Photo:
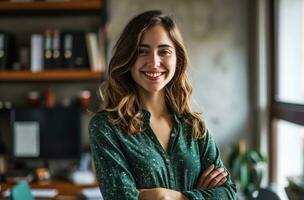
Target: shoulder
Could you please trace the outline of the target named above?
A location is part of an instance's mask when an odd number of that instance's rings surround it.
[[[105,124],[109,123],[108,121],[108,117],[110,114],[111,113],[107,112],[102,111],[104,112],[99,112],[94,115],[91,119],[89,124],[91,125],[89,126],[93,126]]]
[[[211,132],[209,131],[207,131],[203,137],[199,139],[198,140],[199,145],[202,153],[206,153],[210,155],[214,155],[214,156],[219,154],[220,153],[215,141],[213,137]]]
[[[109,116],[112,114],[109,112],[104,111],[102,112],[96,113],[91,119],[89,125],[89,129],[90,135],[95,134],[97,133],[95,132],[107,133],[111,132],[114,130],[114,126],[113,124],[109,122]]]

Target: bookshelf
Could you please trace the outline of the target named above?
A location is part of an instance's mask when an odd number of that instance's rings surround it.
[[[50,11],[59,10],[70,10],[95,11],[100,9],[102,5],[102,1],[98,0],[89,0],[85,1],[75,0],[73,1],[44,1],[22,2],[14,2],[4,1],[0,2],[0,11],[8,12],[19,11],[37,11],[46,10]]]
[[[83,102],[88,101],[94,102],[96,97],[96,90],[101,83],[104,72],[103,70],[92,68],[87,62],[79,66],[65,66],[62,61],[61,64],[48,67],[43,66],[38,72],[33,72],[31,65],[31,47],[32,49],[31,36],[34,34],[40,34],[45,37],[45,31],[49,29],[57,29],[63,32],[75,32],[79,31],[85,33],[97,32],[101,29],[104,30],[106,22],[106,0],[57,0],[53,1],[49,0],[34,0],[27,2],[16,2],[0,0],[0,33],[8,33],[14,36],[15,41],[13,50],[19,55],[15,56],[11,65],[0,66],[0,106],[0,111],[4,109],[12,109],[20,107],[28,108],[34,105],[29,103],[29,99],[33,99],[33,94],[38,94],[37,103],[34,108],[45,108],[49,100],[55,102],[50,108],[54,108],[62,106],[69,107],[75,106],[82,109],[81,116],[81,127],[82,149],[86,151],[89,149],[87,128],[90,117],[86,112]],[[9,159],[11,155],[8,150],[11,144],[10,137],[10,129],[11,118],[6,116],[0,115],[0,140],[2,140],[7,150],[4,153]],[[25,48],[27,62],[21,62],[21,54]],[[7,166],[13,166],[14,162],[9,160]],[[53,166],[57,165],[53,162]],[[45,50],[43,47],[43,54]],[[4,105],[11,105],[7,107]]]
[[[13,62],[21,64],[17,68],[12,64],[5,67],[0,70],[0,81],[44,81],[75,80],[73,81],[97,80],[101,80],[103,73],[103,67],[97,69],[89,65],[93,65],[87,59],[92,59],[89,54],[93,51],[89,51],[90,47],[86,44],[88,58],[82,56],[85,60],[81,67],[68,64],[61,58],[60,64],[55,65],[49,64],[46,67],[46,62],[42,63],[42,67],[37,70],[33,70],[31,65],[32,59],[30,57],[32,53],[31,50],[33,46],[31,42],[33,35],[38,34],[42,36],[43,50],[43,56],[46,50],[46,31],[51,31],[51,34],[55,34],[54,31],[60,31],[59,41],[61,56],[65,55],[65,47],[61,46],[65,44],[66,35],[77,34],[72,36],[75,38],[75,45],[80,44],[79,40],[79,34],[83,33],[85,38],[88,33],[95,32],[97,37],[101,34],[105,34],[102,26],[105,24],[103,17],[104,11],[103,6],[105,0],[40,0],[24,1],[16,2],[7,0],[5,1],[0,1],[0,37],[2,32],[8,33],[13,40],[14,55]],[[22,48],[27,50],[28,63],[24,65],[20,60]],[[105,44],[105,37],[102,44],[98,43],[99,47],[104,47],[99,51],[104,52]],[[105,58],[104,53],[101,59],[104,67],[105,64]],[[83,49],[83,45],[79,45],[72,49]],[[25,25],[20,27],[20,19]],[[43,71],[38,73],[31,73],[31,71]],[[44,55],[41,59],[45,61]],[[96,66],[96,58],[94,66]],[[51,36],[52,39],[56,36]],[[1,69],[1,61],[0,66]]]
[[[5,71],[0,71],[0,81],[33,81],[31,82],[40,81],[81,81],[90,80],[97,81],[101,80],[102,73],[100,72],[93,72],[89,70],[47,70],[40,72],[38,72],[34,73],[28,70],[16,71],[11,71],[7,70]]]

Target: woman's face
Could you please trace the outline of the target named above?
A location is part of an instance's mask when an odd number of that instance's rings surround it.
[[[132,77],[139,87],[139,90],[143,92],[154,93],[161,91],[170,81],[173,77],[176,69],[176,53],[174,45],[163,26],[159,25],[155,25],[147,30],[143,35],[142,39],[139,46],[139,50],[137,59],[135,63],[131,69],[131,73]]]

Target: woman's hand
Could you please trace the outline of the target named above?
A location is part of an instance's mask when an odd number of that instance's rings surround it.
[[[215,166],[216,165],[212,164],[204,171],[200,177],[197,185],[196,186],[197,189],[205,189],[209,188],[223,185],[227,180],[228,173],[223,169],[225,168],[215,168]]]
[[[153,188],[151,189],[141,189],[139,192],[138,200],[189,200],[183,194],[177,191],[172,190],[164,188]]]

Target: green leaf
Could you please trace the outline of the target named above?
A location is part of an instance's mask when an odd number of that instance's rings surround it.
[[[263,160],[261,156],[260,158],[260,155],[255,151],[250,151],[249,156],[252,163],[256,164],[262,161]]]
[[[248,165],[244,162],[242,162],[240,166],[240,184],[241,188],[245,188],[247,185],[249,181],[249,175],[248,170],[249,172]]]

